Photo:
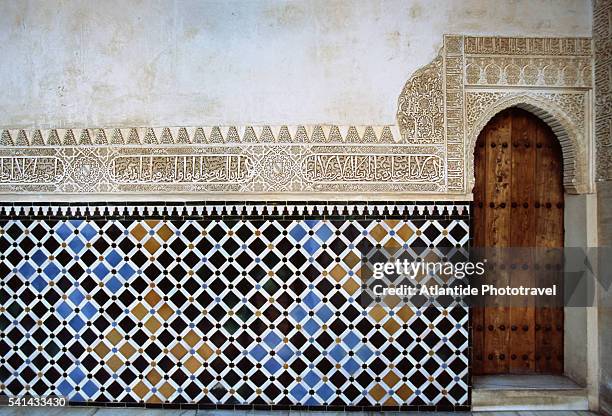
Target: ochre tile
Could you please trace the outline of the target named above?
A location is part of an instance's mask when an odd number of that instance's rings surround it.
[[[187,353],[187,350],[180,344],[178,344],[172,348],[171,352],[173,356],[179,360]]]
[[[159,393],[167,400],[168,399],[173,395],[176,390],[172,385],[167,382],[166,382],[158,389]]]
[[[102,359],[110,352],[110,348],[107,347],[103,342],[99,342],[93,349],[94,352]]]
[[[144,220],[145,224],[151,229],[155,228],[159,223],[161,221],[157,220]]]
[[[396,295],[386,295],[388,296],[384,296],[383,301],[384,306],[388,308],[393,308],[398,305],[401,301],[400,297]]]
[[[391,254],[395,254],[403,245],[394,238],[390,238],[385,242],[384,247],[388,252],[389,250]]]
[[[146,403],[151,403],[156,404],[161,403],[165,401],[165,398],[160,397],[159,393],[157,393],[150,396],[150,397],[146,399]]]
[[[146,379],[154,386],[162,380],[162,376],[160,374],[156,369],[151,369],[146,376]]]
[[[131,343],[127,342],[119,349],[119,350],[125,359],[130,359],[135,352],[136,354],[136,349]]]
[[[139,303],[131,310],[132,316],[136,317],[139,321],[143,320],[143,318],[149,314],[149,311],[146,309],[142,303]]]
[[[201,336],[196,333],[196,332],[192,330],[187,333],[183,338],[183,339],[189,346],[193,348],[201,339]]]
[[[123,338],[123,337],[116,329],[112,329],[106,336],[106,338],[112,345],[116,346]]]
[[[375,399],[376,403],[381,403],[382,398],[386,395],[386,391],[381,385],[377,383],[369,390],[369,395]]]
[[[185,361],[184,366],[188,371],[192,373],[196,373],[202,366],[202,364],[200,361],[199,362],[195,356],[191,356]]]
[[[361,259],[358,255],[351,251],[344,257],[343,262],[347,265],[352,269],[353,268],[358,264],[360,263]]]
[[[387,406],[394,407],[399,405],[397,401],[392,397],[388,397],[382,405],[385,406]]]
[[[106,365],[114,372],[116,372],[124,363],[124,362],[118,355],[114,354],[110,357],[110,358],[105,361]]]
[[[155,333],[160,327],[161,329],[161,324],[154,316],[150,316],[152,317],[148,319],[144,325],[147,330],[151,333]]]
[[[158,229],[157,233],[159,237],[161,237],[162,240],[166,242],[174,235],[174,232],[168,225],[164,224]]]
[[[155,290],[151,290],[144,296],[144,300],[152,307],[156,306],[162,298]]]
[[[168,303],[163,303],[157,310],[157,314],[163,318],[164,320],[168,320],[173,314],[174,312],[173,310]]]
[[[408,224],[404,224],[396,231],[396,235],[402,239],[402,241],[406,242],[410,240],[410,239],[414,233],[412,229]]]
[[[388,227],[390,229],[394,229],[400,222],[401,221],[396,219],[390,220],[392,219],[386,219],[388,220],[384,220],[384,222]]]
[[[340,265],[339,264],[335,266],[334,266],[330,272],[328,273],[338,282],[339,282],[345,277],[347,273],[345,269]]]
[[[154,386],[161,381],[162,377],[157,370],[153,368],[152,370],[147,373],[147,380]]]
[[[378,322],[379,322],[387,316],[387,312],[385,311],[383,307],[378,304],[376,304],[376,305],[370,308],[369,312],[370,316]]]
[[[346,281],[343,285],[343,289],[352,296],[360,287],[360,283],[356,282],[354,278],[350,278],[346,280]]]
[[[393,370],[392,370],[385,374],[386,375],[382,377],[382,379],[389,388],[393,388],[401,379],[401,377],[396,374]]]
[[[143,246],[151,255],[156,253],[159,249],[161,246],[159,242],[153,237],[150,237],[143,245]]]
[[[387,235],[388,233],[386,229],[385,231],[385,228],[379,224],[378,224],[372,228],[369,233],[377,242],[381,242]]]
[[[382,326],[386,330],[388,334],[392,335],[396,333],[401,327],[401,325],[396,322],[393,318],[389,318]]]
[[[137,224],[130,232],[134,238],[135,238],[139,241],[141,241],[148,233],[148,232],[141,224]]]
[[[197,351],[197,352],[200,356],[206,360],[210,358],[213,354],[214,352],[207,344],[203,344]]]
[[[408,322],[413,315],[414,315],[414,310],[413,312],[412,308],[407,305],[403,305],[396,313],[396,317],[397,316],[405,322]]]
[[[140,399],[144,399],[146,395],[150,392],[150,390],[146,385],[146,384],[141,381],[140,381],[132,388],[132,392],[134,392]]]
[[[404,382],[395,392],[404,402],[407,402],[410,397],[413,393],[413,389],[412,391]]]

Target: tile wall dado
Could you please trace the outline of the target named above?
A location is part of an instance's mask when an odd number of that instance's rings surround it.
[[[468,408],[468,312],[464,307],[425,304],[421,307],[360,305],[359,255],[370,247],[403,247],[416,257],[424,257],[443,247],[460,250],[468,245],[469,204],[463,203],[357,203],[265,203],[150,204],[75,204],[69,205],[5,204],[0,209],[0,283],[0,395],[63,395],[73,403],[107,403],[121,405],[263,406],[329,408],[335,407],[458,410]]]

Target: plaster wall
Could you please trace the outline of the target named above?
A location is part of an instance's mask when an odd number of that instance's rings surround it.
[[[544,1],[417,0],[303,1],[123,1],[0,1],[0,90],[0,125],[6,128],[260,124],[395,124],[397,97],[409,75],[436,57],[444,33],[529,36],[591,36],[591,2],[574,0]]]
[[[599,336],[600,378],[599,390],[600,394],[599,400],[600,404],[600,409],[602,413],[608,415],[612,414],[612,361],[609,359],[612,355],[612,290],[600,290],[598,301],[598,323],[600,330]],[[599,246],[612,246],[612,198],[612,181],[599,182],[597,187],[598,205]],[[600,269],[601,270],[605,261],[607,261],[602,259]]]

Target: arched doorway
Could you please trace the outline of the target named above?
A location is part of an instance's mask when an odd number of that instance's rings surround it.
[[[479,135],[474,152],[475,164],[474,214],[472,227],[473,247],[564,247],[563,209],[564,195],[562,176],[563,171],[561,146],[549,126],[530,112],[517,108],[509,108],[496,115],[485,127]],[[521,306],[500,297],[499,301],[487,302],[485,308],[472,308],[473,374],[528,374],[532,373],[561,374],[563,370],[563,307],[537,305],[538,300],[529,299]],[[512,274],[512,279],[521,279],[520,284],[534,282],[538,275],[533,266],[542,260],[534,258],[524,274]],[[519,282],[513,281],[515,287]]]

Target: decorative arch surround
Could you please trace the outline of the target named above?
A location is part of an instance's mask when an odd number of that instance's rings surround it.
[[[412,134],[435,117],[443,122],[443,138],[440,142],[445,144],[447,184],[446,193],[471,193],[474,184],[473,153],[475,141],[480,131],[495,114],[508,107],[517,106],[532,112],[551,126],[562,145],[564,160],[564,186],[569,193],[592,193],[594,175],[592,125],[592,47],[590,38],[554,38],[478,37],[446,34],[441,52],[432,62],[418,71],[407,82],[398,101],[398,126],[403,139],[412,144],[430,143],[440,136]],[[441,105],[431,97],[443,96]],[[438,116],[441,107],[442,115]]]
[[[467,101],[475,104],[479,100],[478,111],[480,115],[471,125],[468,118],[467,152],[471,155],[475,148],[479,133],[496,114],[510,107],[518,107],[530,112],[540,118],[551,127],[561,145],[563,160],[564,188],[571,193],[584,193],[588,192],[587,180],[584,176],[586,169],[581,165],[585,163],[585,147],[582,133],[571,119],[555,102],[552,97],[539,97],[523,94],[486,93],[468,93]],[[474,185],[474,158],[467,157],[467,187],[470,191]],[[492,94],[496,94],[492,100],[485,99]],[[478,94],[483,94],[485,98],[477,98]]]

